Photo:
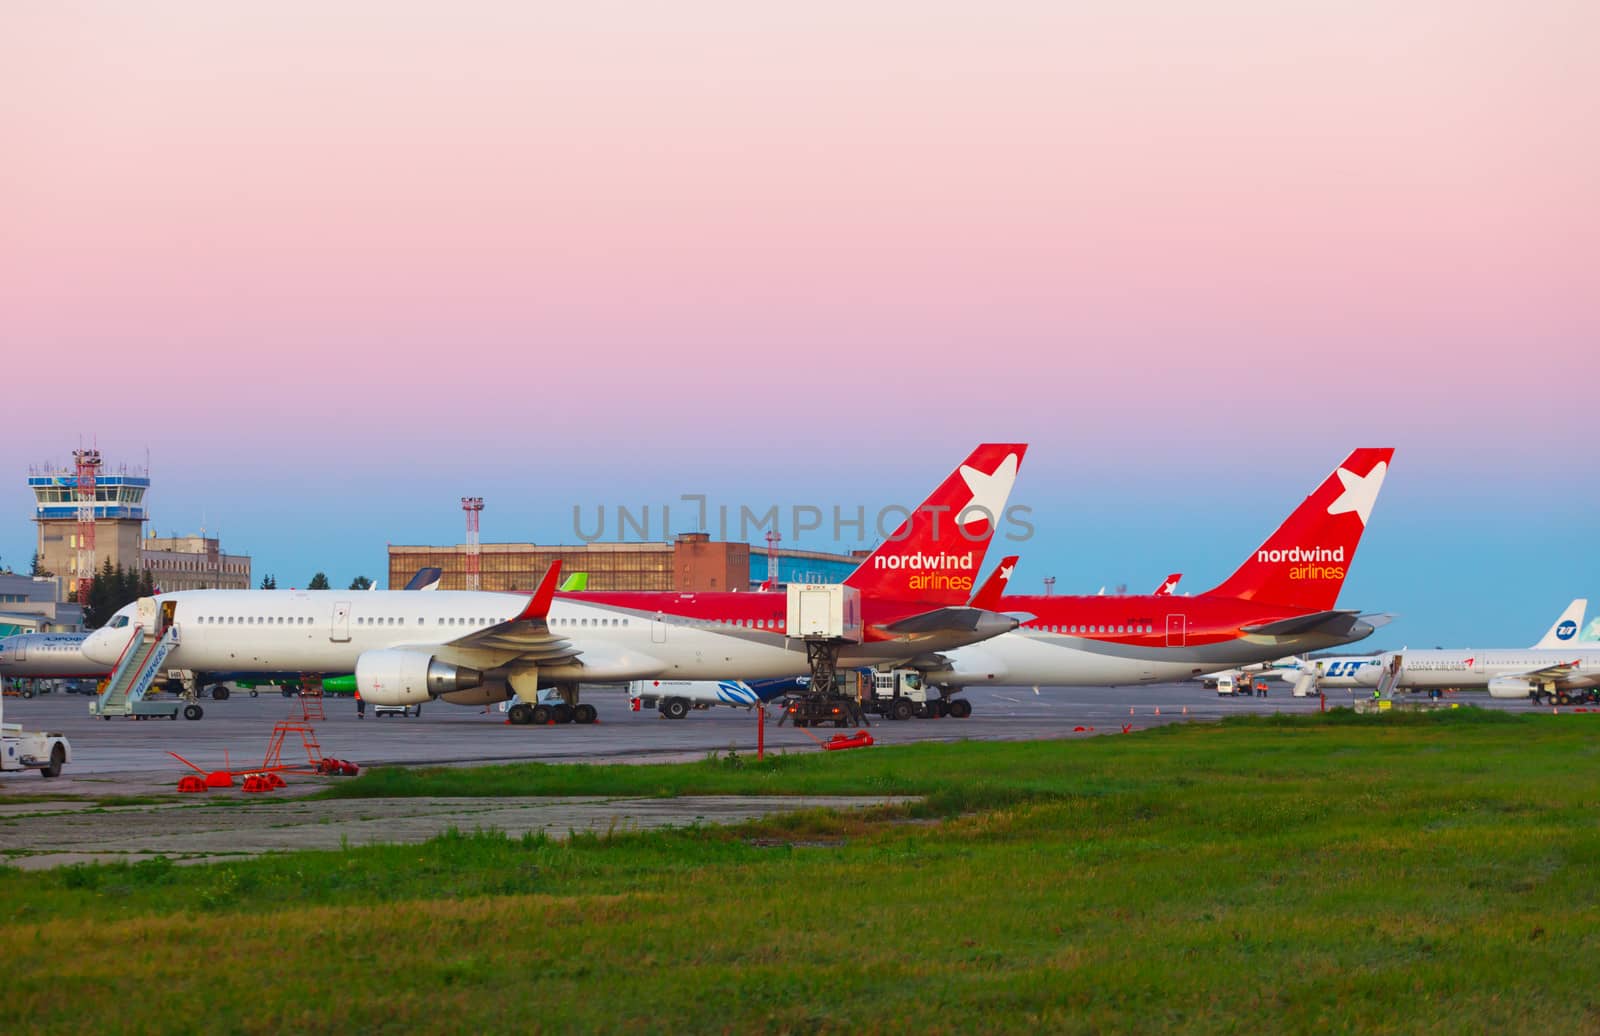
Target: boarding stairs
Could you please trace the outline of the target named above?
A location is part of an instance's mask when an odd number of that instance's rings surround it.
[[[1321,676],[1320,671],[1310,667],[1310,669],[1302,669],[1294,684],[1293,693],[1295,697],[1315,696],[1320,694],[1320,682]]]
[[[1380,677],[1377,687],[1377,697],[1384,699],[1392,699],[1396,689],[1400,684],[1404,674],[1403,656],[1397,654],[1391,658]]]
[[[102,717],[177,713],[178,703],[164,703],[160,709],[151,710],[143,700],[167,656],[177,642],[176,628],[170,628],[162,636],[156,636],[153,631],[141,626],[135,628],[133,635],[96,701],[90,703],[90,714]]]

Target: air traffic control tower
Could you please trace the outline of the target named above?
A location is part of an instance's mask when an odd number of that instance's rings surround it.
[[[57,576],[64,600],[78,600],[80,576],[91,577],[108,558],[112,565],[137,571],[142,565],[143,524],[147,519],[145,496],[150,484],[148,474],[123,468],[115,472],[105,472],[97,449],[75,450],[73,467],[30,468],[28,481],[35,497],[41,567]]]

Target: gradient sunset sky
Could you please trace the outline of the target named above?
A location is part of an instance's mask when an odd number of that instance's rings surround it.
[[[1340,604],[1401,615],[1371,646],[1531,643],[1573,596],[1600,597],[1600,414],[1594,365],[1600,322],[1600,5],[1588,1],[975,3],[627,3],[25,0],[0,6],[0,340],[7,401],[0,464],[0,562],[24,569],[35,543],[25,471],[93,440],[113,465],[152,463],[154,530],[213,531],[285,586],[385,572],[385,543],[460,542],[462,494],[485,496],[484,539],[573,542],[572,507],[660,505],[688,492],[749,506],[914,503],[980,439],[1031,442],[1014,497],[1035,511],[1015,589],[1151,588],[1176,569],[1195,592],[1223,579],[1353,446],[1396,446],[1398,455]]]

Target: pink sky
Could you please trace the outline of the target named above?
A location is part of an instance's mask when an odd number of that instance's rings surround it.
[[[497,3],[65,1],[0,7],[0,329],[13,433],[0,448],[0,472],[67,453],[82,433],[124,460],[150,449],[171,479],[222,457],[248,457],[262,478],[300,486],[306,460],[368,456],[374,477],[419,479],[442,467],[620,473],[648,442],[651,469],[719,473],[786,453],[801,470],[883,453],[933,469],[980,438],[1028,438],[1056,478],[1138,470],[1193,478],[1270,468],[1298,486],[1356,444],[1399,445],[1398,474],[1418,455],[1452,479],[1514,464],[1496,490],[1530,494],[1560,476],[1594,499],[1593,405],[1566,395],[1589,375],[1600,318],[1599,7],[1590,2],[1058,3]],[[799,450],[785,414],[806,400],[830,418]]]

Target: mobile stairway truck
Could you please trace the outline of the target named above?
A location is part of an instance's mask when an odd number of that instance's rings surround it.
[[[199,720],[204,710],[196,701],[149,701],[145,696],[170,651],[178,643],[179,629],[173,621],[174,601],[157,602],[156,598],[143,598],[138,603],[137,622],[132,631],[129,642],[95,700],[89,704],[90,714],[109,720],[113,715],[142,719],[165,718],[175,720],[180,713],[188,720]]]

